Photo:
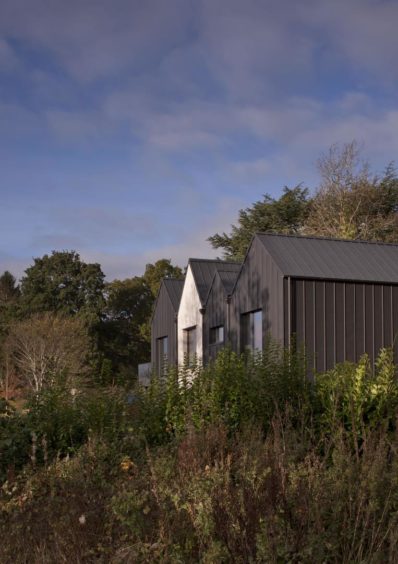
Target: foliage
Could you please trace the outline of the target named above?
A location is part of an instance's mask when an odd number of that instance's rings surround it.
[[[381,177],[372,175],[368,163],[361,161],[358,146],[353,142],[342,146],[332,146],[327,154],[319,159],[318,164],[321,180],[311,203],[310,212],[304,228],[303,233],[347,239],[360,239],[393,242],[398,241],[398,179],[393,164],[389,164]]]
[[[22,314],[30,316],[34,312],[56,312],[67,315],[84,314],[91,320],[99,318],[104,304],[104,275],[98,263],[85,263],[75,251],[53,251],[51,255],[45,255],[41,258],[34,258],[34,264],[27,269],[21,281],[21,308]]]
[[[311,195],[299,185],[292,189],[285,187],[281,197],[277,200],[266,193],[262,201],[255,202],[251,207],[239,211],[238,223],[232,226],[231,234],[216,234],[208,238],[214,248],[222,249],[224,257],[241,261],[244,257],[253,235],[257,232],[269,232],[323,236],[335,238],[373,240],[392,242],[398,242],[398,178],[394,167],[391,162],[380,177],[372,173],[368,163],[362,160],[357,143],[353,141],[342,146],[334,145],[318,160],[319,184]]]
[[[67,317],[51,313],[35,314],[30,318],[15,322],[11,324],[5,346],[7,361],[13,364],[22,381],[33,391],[37,393],[44,387],[52,386],[60,374],[67,376],[71,385],[84,375],[87,370],[87,362],[90,349],[90,343],[85,323],[79,318]]]
[[[231,235],[225,233],[212,235],[208,240],[214,248],[223,250],[223,254],[225,258],[239,261],[243,260],[247,249],[255,232],[269,232],[293,234],[300,232],[309,212],[310,200],[308,196],[308,190],[299,185],[291,189],[285,186],[282,194],[278,199],[272,198],[269,194],[265,194],[263,200],[255,202],[251,207],[239,211],[238,224],[232,226]]]
[[[19,298],[20,294],[20,290],[15,278],[9,271],[5,271],[0,277],[0,306],[1,308],[15,301]]]
[[[136,373],[138,364],[146,361],[150,356],[150,318],[157,293],[162,279],[166,277],[180,277],[183,271],[177,266],[173,266],[169,259],[162,259],[153,264],[147,264],[144,275],[122,280],[114,280],[106,285],[106,306],[104,310],[104,317],[98,328],[99,332],[99,348],[105,359],[111,362],[113,379],[116,374],[120,383],[124,380],[123,375],[131,383],[132,375]]]
[[[398,548],[397,491],[398,482],[397,375],[390,350],[381,350],[374,371],[365,356],[358,364],[346,363],[310,380],[302,351],[285,350],[269,341],[262,355],[240,357],[225,349],[211,366],[204,368],[199,364],[170,371],[166,377],[153,379],[148,389],[138,389],[127,395],[123,389],[88,387],[73,391],[62,378],[32,398],[22,413],[2,401],[0,415],[0,514],[0,562],[51,562],[74,561],[139,562],[343,562],[394,562]]]
[[[162,281],[165,278],[183,278],[183,270],[178,266],[171,265],[171,259],[161,259],[152,264],[150,263],[146,265],[145,271],[143,277],[145,283],[151,291],[152,296],[156,297]]]

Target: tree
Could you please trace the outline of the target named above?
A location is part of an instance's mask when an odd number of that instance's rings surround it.
[[[77,317],[68,317],[52,313],[43,314],[36,314],[31,318],[14,322],[10,327],[5,347],[7,363],[12,364],[20,378],[34,393],[38,393],[45,387],[51,386],[59,376],[67,377],[71,386],[87,371],[87,359],[90,349],[90,342],[84,321]]]
[[[308,215],[310,202],[307,189],[299,185],[291,189],[285,186],[281,197],[277,199],[272,198],[269,194],[265,194],[262,201],[257,201],[250,207],[239,211],[238,225],[232,225],[231,234],[216,234],[208,238],[213,248],[223,249],[223,257],[227,259],[241,261],[244,257],[254,233],[259,232],[270,232],[294,234],[300,232]]]
[[[154,264],[149,263],[146,266],[143,278],[146,284],[149,288],[152,294],[153,298],[156,298],[161,283],[164,278],[183,278],[183,270],[178,266],[171,265],[171,259],[160,259]]]
[[[16,282],[16,278],[8,271],[5,271],[0,277],[0,307],[7,305],[14,302],[18,299],[20,295],[20,291],[19,287]]]
[[[10,394],[14,392],[18,383],[8,359],[4,351],[4,344],[10,323],[17,317],[18,302],[20,297],[20,290],[15,278],[9,271],[5,271],[0,277],[0,387],[3,391],[6,399],[9,399]]]
[[[331,147],[328,153],[319,159],[318,164],[321,180],[310,206],[310,210],[304,230],[305,234],[351,239],[377,240],[381,241],[394,242],[398,241],[398,179],[393,164],[389,164],[380,178],[370,172],[369,164],[361,159],[358,147],[354,141],[341,147],[335,145]]]
[[[104,318],[100,326],[100,342],[99,347],[105,358],[111,361],[114,372],[130,371],[136,373],[138,364],[147,361],[150,356],[150,320],[154,302],[162,279],[166,277],[182,277],[182,271],[180,267],[172,265],[170,259],[160,259],[155,263],[146,265],[145,273],[141,276],[137,276],[123,280],[114,280],[106,285],[106,304]]]
[[[104,305],[104,275],[99,264],[95,263],[86,263],[81,260],[79,254],[74,251],[53,251],[51,255],[45,255],[41,258],[35,258],[33,265],[26,270],[21,282],[21,292],[22,312],[26,315],[36,312],[56,312],[68,315],[83,314],[94,317],[100,316]]]

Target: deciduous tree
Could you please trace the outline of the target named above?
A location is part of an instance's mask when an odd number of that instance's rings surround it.
[[[85,263],[75,251],[53,251],[51,255],[45,255],[41,258],[35,258],[33,265],[26,270],[21,282],[21,299],[23,312],[28,315],[34,312],[57,312],[68,315],[74,315],[80,313],[89,316],[100,316],[104,305],[104,275],[99,264],[95,263]]]
[[[43,314],[36,314],[30,318],[14,322],[10,327],[6,343],[6,357],[9,363],[11,362],[20,378],[33,392],[38,393],[44,387],[52,385],[60,375],[69,379],[71,385],[84,375],[87,369],[87,359],[90,349],[90,342],[84,321],[77,317],[68,317],[52,313]]]
[[[321,180],[310,206],[310,210],[303,232],[307,234],[325,236],[337,238],[373,240],[392,242],[398,241],[398,179],[393,165],[389,164],[381,178],[371,173],[369,164],[361,158],[358,146],[354,141],[341,147],[336,145],[331,147],[328,153],[319,158],[318,164]]]

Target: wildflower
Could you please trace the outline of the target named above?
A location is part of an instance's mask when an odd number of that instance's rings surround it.
[[[134,462],[128,457],[124,457],[121,462],[120,464],[120,468],[125,472],[127,472],[133,469],[135,466]]]
[[[81,525],[85,525],[86,521],[86,518],[84,514],[82,514],[79,518],[79,522]]]

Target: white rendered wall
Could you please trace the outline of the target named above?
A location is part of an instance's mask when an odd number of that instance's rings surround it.
[[[190,266],[189,264],[186,276],[178,313],[178,363],[181,364],[184,362],[184,330],[196,326],[196,353],[199,361],[203,358],[203,315],[199,312],[202,307]]]

